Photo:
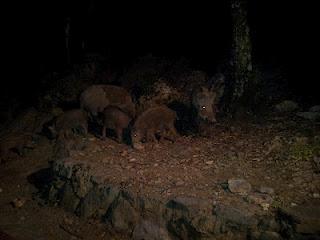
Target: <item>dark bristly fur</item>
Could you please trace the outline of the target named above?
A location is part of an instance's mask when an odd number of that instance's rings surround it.
[[[139,116],[136,121],[131,132],[132,142],[134,148],[140,144],[143,139],[146,141],[155,141],[157,134],[160,138],[164,137],[173,139],[178,135],[174,126],[174,123],[177,117],[176,112],[163,105],[154,107],[148,109]]]
[[[118,143],[122,142],[123,132],[123,130],[127,128],[132,118],[126,113],[116,106],[112,106],[110,105],[105,108],[103,112],[103,121],[102,138],[105,139],[106,135],[106,128],[115,130],[116,135]]]

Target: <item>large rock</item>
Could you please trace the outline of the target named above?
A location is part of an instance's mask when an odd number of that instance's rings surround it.
[[[276,111],[283,113],[287,113],[297,111],[299,107],[297,103],[293,101],[287,100],[284,101],[280,103],[275,106]]]
[[[166,228],[158,223],[154,221],[150,220],[144,220],[135,226],[132,236],[132,240],[147,240],[145,239],[152,240],[170,240],[169,234]]]
[[[316,105],[311,107],[310,106],[309,112],[320,112],[320,105]]]
[[[247,231],[249,228],[252,229],[256,228],[258,223],[258,219],[255,217],[254,213],[248,210],[247,208],[239,206],[235,207],[236,206],[231,206],[220,204],[216,206],[214,211],[217,218],[218,223],[216,227],[217,228],[219,227],[220,229],[216,229],[216,232],[226,231],[228,228],[240,231]]]
[[[233,193],[237,193],[245,195],[249,193],[251,190],[251,184],[245,180],[243,179],[229,179],[228,182],[228,186],[229,190]]]
[[[178,237],[179,235],[183,239],[198,239],[202,237],[207,237],[213,234],[215,229],[216,218],[212,215],[213,209],[213,203],[209,201],[193,197],[177,197],[167,202],[166,207],[165,214],[165,218],[168,223],[168,228],[169,232]]]
[[[198,197],[189,197],[183,196],[175,197],[164,202],[163,199],[154,199],[118,186],[114,186],[99,177],[88,165],[71,158],[67,158],[53,163],[54,176],[51,186],[49,196],[53,201],[58,202],[66,209],[83,217],[95,217],[101,219],[115,231],[125,235],[130,239],[246,239],[249,233],[255,232],[259,239],[277,239],[279,232],[283,232],[284,226],[291,230],[293,237],[296,229],[302,234],[309,233],[316,234],[319,221],[314,211],[306,216],[304,220],[288,222],[282,215],[282,222],[287,221],[284,225],[269,212],[262,211],[260,207],[244,201],[238,195],[227,195],[238,199],[236,201],[223,203],[208,199],[202,199]],[[260,200],[265,201],[264,194],[260,193],[252,201],[260,204]],[[246,191],[239,192],[247,192],[252,188],[245,185]]]
[[[320,120],[320,112],[298,112],[296,115],[307,120],[313,121],[317,121]]]
[[[76,195],[70,183],[66,183],[64,187],[61,201],[60,203],[62,207],[68,211],[73,212],[75,212],[80,202],[80,198]]]
[[[89,217],[94,215],[98,216],[102,216],[105,212],[106,213],[111,204],[116,198],[119,194],[119,189],[115,187],[107,186],[99,186],[97,185],[89,191],[89,192],[82,200],[78,211],[79,215],[85,217]]]
[[[111,224],[111,225],[115,231],[122,233],[130,233],[132,232],[139,221],[140,216],[139,215],[139,209],[137,209],[136,198],[135,198],[128,193],[122,191],[118,196],[111,204],[106,214],[106,222]]]
[[[318,236],[320,235],[320,202],[316,202],[312,204],[306,204],[292,208],[284,209],[280,209],[280,214],[282,217],[282,221],[289,222],[291,222],[296,233],[301,234],[315,235]]]

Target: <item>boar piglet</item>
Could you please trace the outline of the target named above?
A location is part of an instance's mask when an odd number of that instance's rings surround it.
[[[14,153],[18,154],[19,156],[23,156],[25,152],[24,150],[27,148],[33,148],[33,137],[31,134],[19,133],[12,133],[0,139],[0,163],[6,160],[11,157]]]
[[[143,148],[141,144],[143,140],[147,142],[150,141],[155,141],[157,140],[156,136],[174,139],[177,135],[177,133],[174,124],[177,117],[176,112],[163,105],[160,106],[152,107],[143,112],[137,119],[131,131],[131,135],[132,143],[133,147],[138,149]]]
[[[130,117],[134,117],[135,113],[135,105],[132,100],[131,95],[124,88],[112,85],[92,85],[82,92],[80,96],[80,107],[88,112],[93,116],[97,116],[99,112],[102,113],[106,107],[110,105],[119,107],[123,111],[127,113]]]
[[[51,131],[55,137],[70,138],[72,134],[76,131],[82,131],[84,135],[87,135],[88,131],[88,116],[86,112],[81,109],[73,109],[75,110],[70,110],[65,112],[57,118],[54,126],[50,128]]]
[[[122,142],[123,132],[124,129],[128,128],[128,126],[132,118],[130,117],[128,113],[124,112],[123,110],[116,106],[109,105],[104,109],[103,114],[103,124],[102,135],[102,139],[106,139],[106,129],[112,129],[114,130],[116,134],[117,140],[119,143]]]

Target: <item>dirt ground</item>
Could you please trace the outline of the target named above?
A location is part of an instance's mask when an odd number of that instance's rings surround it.
[[[192,196],[215,200],[233,201],[234,195],[225,189],[224,185],[230,178],[245,179],[256,189],[262,186],[273,188],[275,193],[272,207],[300,205],[312,200],[320,198],[320,170],[314,160],[320,152],[320,125],[315,123],[303,121],[289,117],[270,117],[266,119],[241,122],[234,121],[217,124],[211,131],[211,137],[187,136],[181,136],[173,143],[169,141],[164,141],[160,143],[147,143],[144,150],[134,150],[129,146],[117,143],[111,139],[103,141],[91,135],[86,138],[87,144],[85,150],[72,152],[70,163],[79,162],[89,163],[96,176],[109,183],[116,184],[135,192],[165,200],[177,196]],[[35,148],[27,153],[25,157],[18,157],[2,164],[0,168],[0,230],[17,239],[119,239],[122,237],[111,233],[104,225],[94,220],[84,220],[66,212],[57,206],[47,204],[45,200],[39,197],[38,189],[29,178],[32,174],[48,167],[52,151],[53,143],[42,136]]]

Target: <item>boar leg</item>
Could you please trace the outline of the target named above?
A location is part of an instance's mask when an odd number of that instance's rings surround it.
[[[157,135],[159,138],[159,142],[163,142],[163,140],[167,138],[168,134],[168,132],[166,128],[164,126],[161,130],[157,131]]]
[[[156,137],[155,136],[154,131],[147,131],[146,137],[146,141],[149,142],[155,142],[156,141]]]
[[[84,124],[82,127],[84,131],[84,135],[87,136],[88,132],[88,124]]]
[[[106,128],[107,127],[103,126],[102,131],[102,140],[106,140]]]
[[[171,138],[170,140],[174,141],[178,136],[178,134],[173,124],[172,124],[168,126],[168,131]]]
[[[159,138],[159,142],[163,142],[163,141],[165,137],[164,135],[165,135],[164,131],[158,133]]]
[[[116,129],[115,132],[116,132],[117,142],[120,143],[122,142],[123,130],[124,129]]]

